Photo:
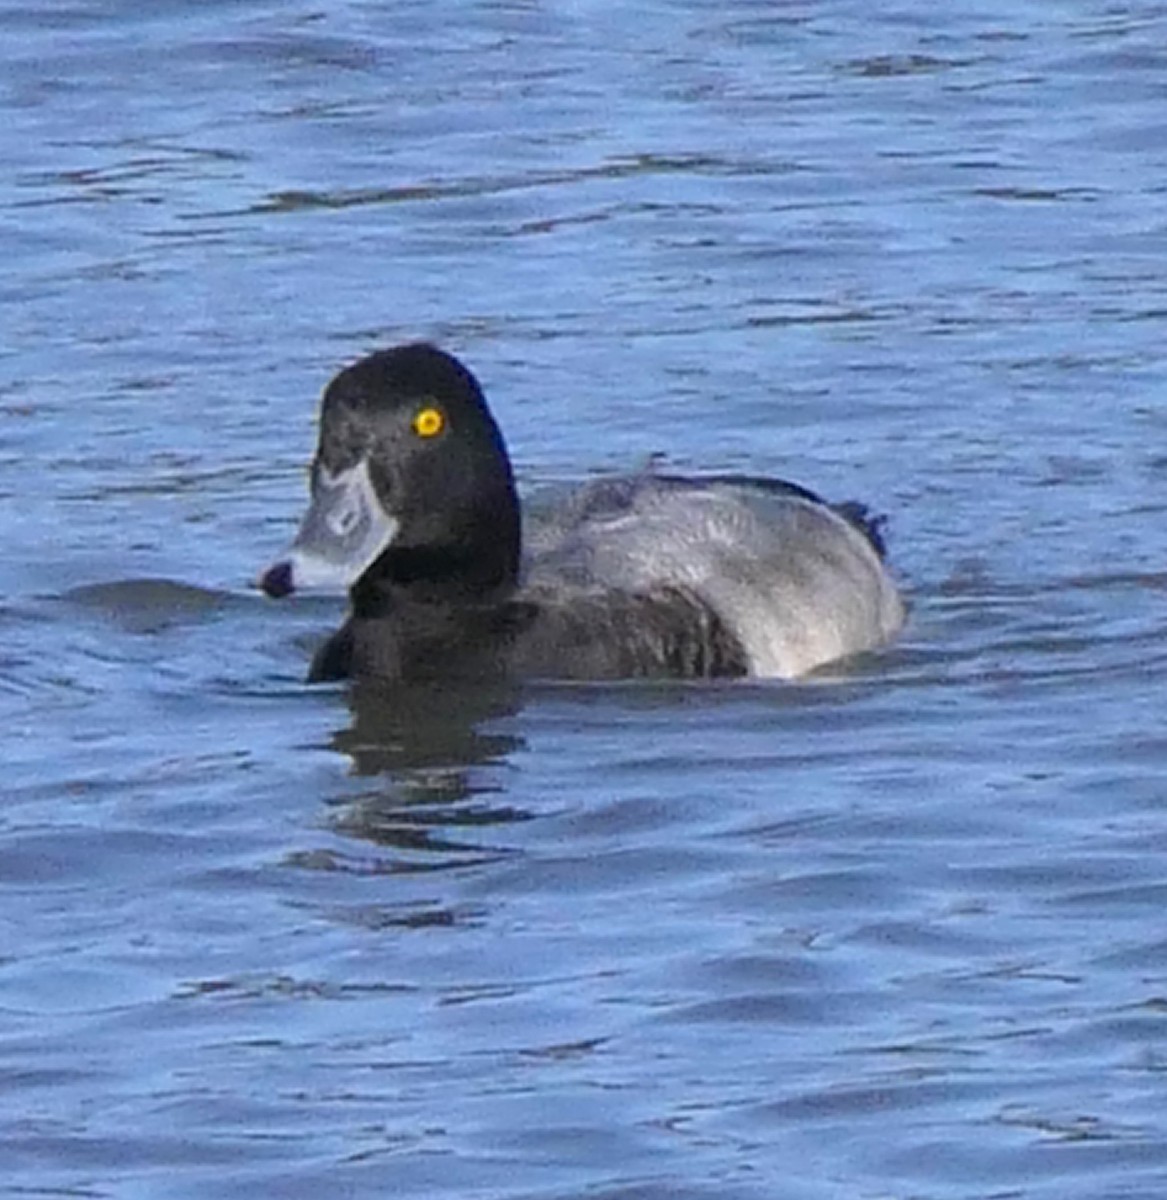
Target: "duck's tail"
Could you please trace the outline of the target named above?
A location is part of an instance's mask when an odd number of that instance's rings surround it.
[[[881,560],[885,560],[887,556],[887,547],[885,536],[888,519],[885,515],[873,512],[867,505],[857,501],[847,501],[831,506],[834,510],[864,535],[869,541]]]

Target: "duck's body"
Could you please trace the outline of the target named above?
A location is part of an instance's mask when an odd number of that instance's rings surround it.
[[[373,355],[342,372],[326,391],[313,476],[313,503],[288,556],[268,570],[260,583],[271,596],[330,581],[351,587],[352,611],[347,622],[317,653],[309,676],[316,680],[368,675],[388,679],[505,674],[523,677],[587,679],[738,676],[789,677],[888,642],[904,623],[903,603],[885,567],[879,530],[859,505],[832,506],[804,488],[780,480],[728,477],[686,479],[647,472],[592,482],[523,526],[506,448],[474,378],[459,362],[433,347],[417,344]]]

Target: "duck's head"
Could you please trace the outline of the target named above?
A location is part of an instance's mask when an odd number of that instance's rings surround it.
[[[318,448],[310,469],[311,504],[289,549],[259,577],[259,585],[268,596],[281,597],[302,589],[352,589],[354,600],[374,605],[401,589],[418,598],[474,600],[497,594],[516,582],[520,549],[520,521],[511,468],[503,440],[474,376],[452,356],[428,344],[412,344],[372,354],[340,372],[324,390]]]

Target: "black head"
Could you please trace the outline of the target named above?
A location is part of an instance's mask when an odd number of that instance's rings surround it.
[[[401,588],[419,599],[476,600],[507,590],[517,581],[520,547],[520,521],[511,468],[503,440],[474,376],[452,356],[428,344],[414,344],[372,354],[340,372],[326,388],[321,411],[318,449],[311,468],[312,502],[289,554],[266,572],[260,583],[269,594],[280,595],[302,587],[341,584],[351,588],[358,607],[377,603]]]

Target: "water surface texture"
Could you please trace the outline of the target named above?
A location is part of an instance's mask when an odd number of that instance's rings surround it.
[[[1101,1],[544,2],[0,1],[0,313],[0,763],[0,1194],[132,1198],[386,1196],[505,1200],[1160,1200],[1167,1192],[1167,693],[1167,108],[1167,6]],[[805,684],[541,686],[400,694],[302,685],[310,651],[342,615],[339,601],[265,602],[248,583],[291,534],[303,501],[318,393],[335,369],[371,349],[421,335],[461,353],[485,381],[527,492],[661,456],[675,468],[772,473],[880,508],[914,613],[898,647]]]

